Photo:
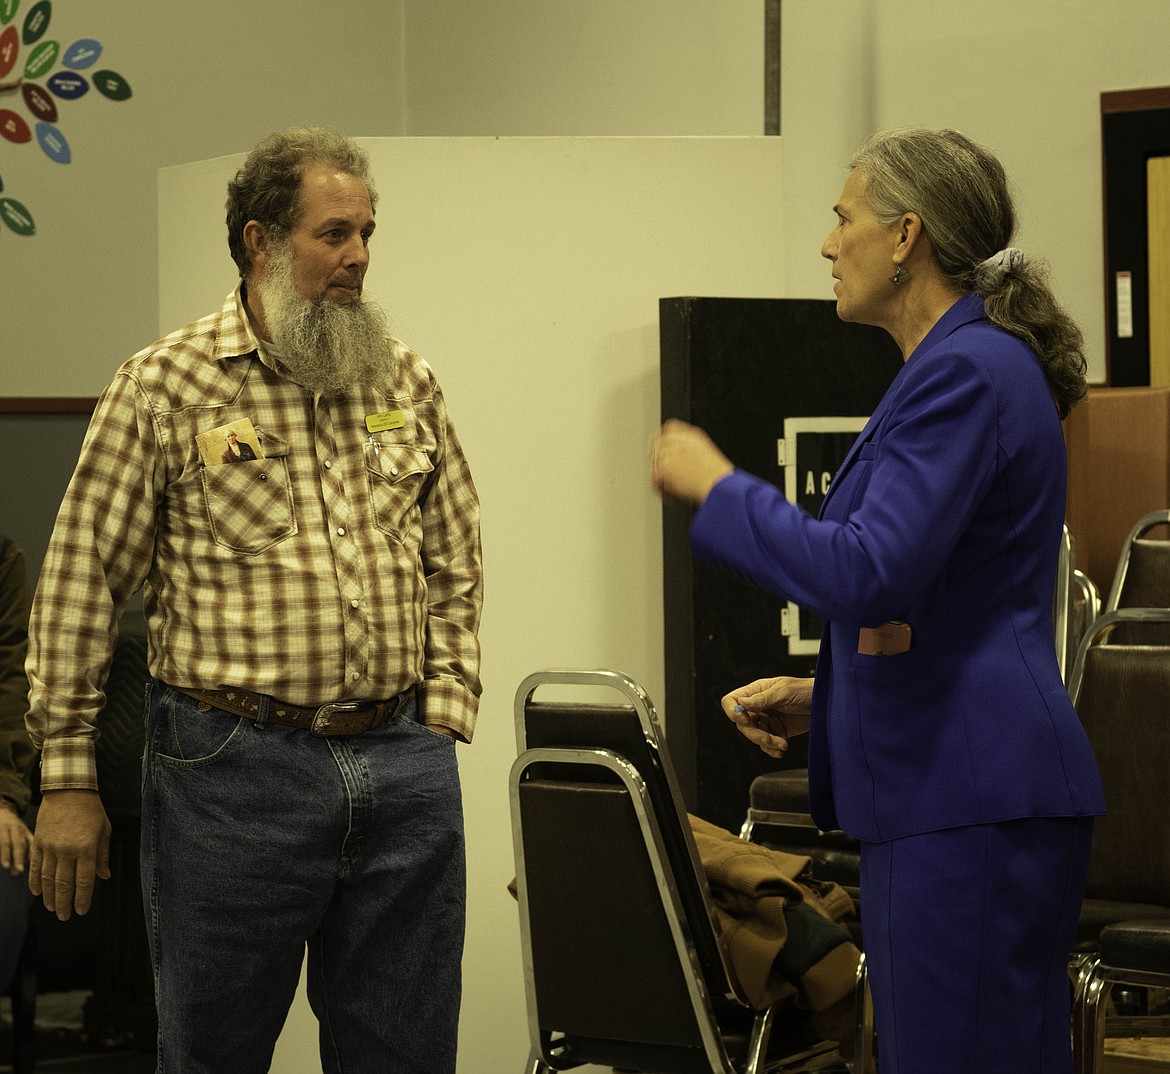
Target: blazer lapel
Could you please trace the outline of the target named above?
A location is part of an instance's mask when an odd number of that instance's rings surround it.
[[[823,519],[826,507],[863,445],[872,440],[886,413],[891,409],[905,381],[904,372],[918,355],[927,353],[935,346],[962,325],[985,317],[982,299],[973,294],[964,294],[953,304],[935,324],[907,359],[854,442],[831,480],[829,488],[822,502],[818,517]]]

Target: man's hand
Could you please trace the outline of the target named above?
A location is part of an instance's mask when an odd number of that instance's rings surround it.
[[[723,697],[721,704],[725,713],[745,736],[767,754],[775,758],[781,758],[788,748],[790,736],[808,732],[810,720],[813,678],[781,677],[762,679],[735,690]]]
[[[33,838],[32,832],[28,829],[12,804],[6,800],[0,800],[0,868],[7,870],[13,877],[23,873]]]
[[[665,423],[651,444],[651,479],[653,485],[663,496],[696,506],[704,501],[714,484],[734,470],[733,465],[703,430],[681,421],[672,420]]]
[[[89,790],[53,790],[45,792],[38,816],[29,865],[29,886],[34,895],[42,896],[45,907],[63,921],[68,919],[74,910],[83,915],[90,909],[97,878],[109,879],[109,854],[111,827],[97,792]]]

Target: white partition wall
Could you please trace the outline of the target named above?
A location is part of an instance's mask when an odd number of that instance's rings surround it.
[[[487,599],[482,630],[484,698],[475,742],[460,748],[468,842],[469,888],[460,1074],[516,1074],[525,1060],[527,1044],[516,906],[505,888],[513,872],[506,778],[515,753],[511,698],[523,676],[546,666],[615,667],[633,675],[660,701],[663,689],[660,511],[648,484],[645,447],[659,420],[657,299],[677,295],[769,297],[784,295],[780,138],[411,138],[366,140],[381,198],[366,290],[390,310],[397,334],[432,362],[446,394],[482,498]],[[223,228],[224,186],[243,158],[229,157],[160,171],[160,329],[165,332],[215,308],[235,282]],[[315,1025],[302,997],[290,1017],[273,1069],[281,1074],[316,1073]]]

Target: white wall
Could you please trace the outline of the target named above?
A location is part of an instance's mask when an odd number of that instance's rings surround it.
[[[767,296],[779,290],[783,254],[782,147],[778,138],[736,139],[389,139],[368,141],[383,197],[366,288],[391,311],[399,335],[432,361],[442,383],[481,494],[487,596],[482,630],[484,698],[475,742],[460,749],[469,851],[468,927],[460,1071],[509,1074],[521,1069],[527,1052],[516,905],[504,888],[513,874],[507,785],[516,750],[511,704],[518,684],[533,671],[552,666],[613,667],[631,674],[659,701],[663,696],[660,510],[647,481],[646,448],[659,419],[657,299],[678,294]],[[222,158],[163,171],[160,181],[162,323],[176,325],[217,307],[232,282],[215,228],[207,225],[240,158]],[[318,1072],[312,1017],[301,998],[281,1041],[274,1070],[282,1074]]]
[[[533,0],[474,3],[467,0],[406,0],[404,22],[409,58],[406,110],[408,133],[432,135],[762,135],[764,120],[764,4],[758,0]]]
[[[927,0],[843,0],[830,6],[813,0],[784,0],[783,132],[788,143],[788,187],[796,226],[785,234],[794,253],[824,236],[840,181],[829,183],[818,217],[824,225],[802,234],[807,215],[796,212],[798,201],[828,180],[822,168],[843,166],[856,142],[872,130],[904,125],[957,127],[996,151],[1014,183],[1021,223],[1017,245],[1050,261],[1056,292],[1085,330],[1091,379],[1100,383],[1105,377],[1105,327],[1100,140],[1100,92],[1170,83],[1170,12],[1164,0],[1127,0],[1123,3],[1101,3],[1096,0],[993,0],[964,6]],[[789,294],[821,294],[818,266],[806,277],[789,262]]]
[[[107,47],[103,60],[130,80],[135,97],[118,105],[93,94],[61,105],[60,127],[73,147],[74,163],[56,166],[36,147],[0,142],[0,181],[35,213],[39,235],[24,240],[0,228],[0,287],[5,309],[0,342],[0,395],[91,395],[100,390],[117,364],[154,335],[157,261],[153,204],[158,167],[241,151],[270,129],[301,122],[329,124],[356,135],[719,135],[759,133],[763,124],[763,1],[753,0],[492,0],[312,0],[285,0],[278,17],[256,0],[120,0],[117,5],[55,0],[50,31],[63,42],[94,35]],[[922,0],[783,0],[783,134],[790,148],[784,186],[794,208],[783,287],[793,297],[828,297],[817,252],[850,150],[873,128],[905,123],[959,125],[1000,152],[1016,180],[1023,216],[1022,245],[1050,259],[1058,289],[1087,330],[1094,380],[1104,377],[1099,92],[1170,83],[1166,0],[994,0],[963,6]]]

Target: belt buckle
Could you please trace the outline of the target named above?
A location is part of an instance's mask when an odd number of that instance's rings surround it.
[[[355,712],[364,706],[367,702],[354,700],[356,701],[330,703],[320,706],[314,715],[310,729],[313,734],[323,736],[330,734],[330,723],[333,716],[339,713]]]

